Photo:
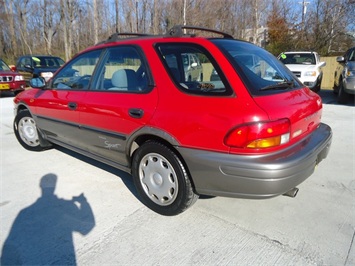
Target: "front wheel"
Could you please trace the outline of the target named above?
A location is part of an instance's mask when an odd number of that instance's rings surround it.
[[[198,195],[194,191],[188,173],[179,157],[168,147],[156,141],[150,141],[143,144],[134,154],[132,166],[132,172],[134,183],[143,203],[152,210],[160,214],[169,216],[176,215],[184,211],[194,203],[198,199]]]
[[[26,110],[18,113],[15,118],[13,127],[17,139],[22,146],[26,149],[32,151],[40,151],[45,149],[45,147],[42,147],[41,144],[40,139],[35,121],[28,110]]]

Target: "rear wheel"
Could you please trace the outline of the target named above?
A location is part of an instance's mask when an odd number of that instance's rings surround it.
[[[176,154],[168,147],[156,141],[150,141],[143,144],[134,154],[132,166],[132,174],[134,179],[134,183],[143,203],[152,210],[160,214],[169,216],[176,215],[184,211],[194,203],[198,199],[198,195],[194,193],[190,179],[186,170],[182,162]]]
[[[14,131],[17,139],[19,142],[25,149],[33,151],[40,151],[45,149],[46,148],[41,146],[40,138],[35,121],[28,110],[26,110],[18,113],[15,118],[13,128],[14,126]]]

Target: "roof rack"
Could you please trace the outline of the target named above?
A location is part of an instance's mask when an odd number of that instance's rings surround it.
[[[227,33],[220,31],[202,27],[183,25],[176,25],[170,29],[166,35],[169,36],[176,37],[180,37],[188,35],[192,36],[196,36],[196,34],[188,34],[184,33],[184,29],[196,30],[200,31],[209,32],[221,35],[225,38],[232,39],[233,39],[233,36]],[[134,37],[138,37],[155,36],[151,34],[138,33],[124,32],[121,33],[115,33],[108,37],[107,40],[98,43],[95,45],[98,45],[111,42],[115,42],[117,41],[127,39],[122,36]]]
[[[233,39],[233,36],[227,33],[220,31],[207,28],[194,26],[184,25],[177,25],[172,28],[169,31],[167,35],[176,37],[180,37],[186,35],[183,30],[184,29],[198,30],[201,31],[209,32],[221,35],[225,38],[232,39]],[[195,36],[195,34],[194,34],[191,36]]]
[[[152,36],[152,35],[140,33],[135,33],[124,32],[120,33],[115,33],[108,37],[107,40],[101,42],[96,45],[106,43],[113,42],[125,39],[123,36],[136,37]]]

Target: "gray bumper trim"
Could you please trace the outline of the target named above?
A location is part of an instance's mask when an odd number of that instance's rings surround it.
[[[330,147],[332,139],[332,132],[330,127],[325,124],[320,124],[320,126],[308,137],[285,150],[264,155],[240,155],[228,154],[176,147],[185,160],[192,178],[197,193],[207,195],[248,198],[267,198],[283,194],[301,183],[313,173],[316,166],[320,161],[327,157]]]

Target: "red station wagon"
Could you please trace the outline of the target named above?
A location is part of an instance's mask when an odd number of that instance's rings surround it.
[[[47,84],[42,77],[30,80],[32,88],[15,97],[15,112],[14,129],[17,139],[24,148],[35,151],[44,150],[55,144],[62,146],[131,173],[142,202],[156,212],[165,215],[175,215],[182,212],[194,203],[200,195],[205,195],[262,199],[281,195],[296,196],[297,186],[311,175],[319,162],[326,158],[331,145],[332,131],[328,125],[321,123],[322,107],[321,98],[306,87],[281,63],[272,55],[263,49],[245,41],[237,40],[223,32],[191,26],[175,26],[166,35],[114,34],[107,40],[89,48],[78,54],[60,69]],[[201,63],[203,76],[196,80],[187,79],[183,61],[186,54],[193,54]],[[203,31],[217,37],[199,37],[195,31]],[[195,34],[185,34],[184,30],[193,30]],[[245,59],[253,57],[253,64]]]

